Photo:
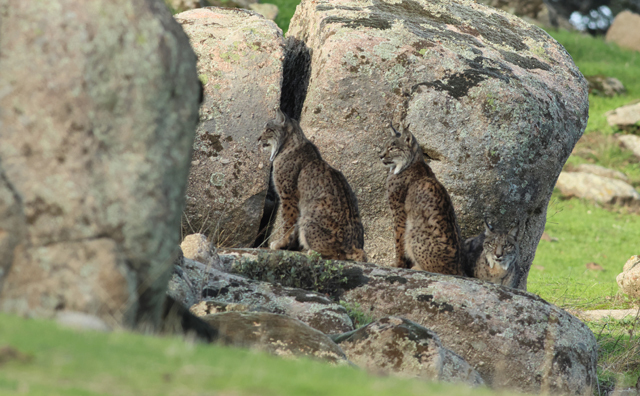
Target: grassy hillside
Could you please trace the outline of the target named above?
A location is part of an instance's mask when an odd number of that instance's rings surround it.
[[[177,338],[145,336],[123,332],[110,333],[82,332],[61,328],[53,322],[41,320],[28,320],[0,313],[0,395],[85,396],[93,395],[144,396],[178,395],[183,396],[202,395],[236,396],[247,395],[274,396],[301,395],[308,396],[373,395],[403,396],[416,395],[446,395],[457,396],[494,394],[487,390],[401,379],[373,377],[360,370],[350,367],[335,367],[309,360],[291,361],[241,349],[233,349],[213,345],[193,344]]]

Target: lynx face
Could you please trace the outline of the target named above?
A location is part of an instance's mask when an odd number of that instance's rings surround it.
[[[287,125],[291,121],[279,109],[275,119],[267,122],[265,126],[265,129],[259,138],[258,141],[265,149],[270,148],[271,152],[270,159],[272,163],[286,139],[288,130]]]
[[[405,169],[415,160],[417,153],[420,149],[416,139],[413,136],[408,130],[404,129],[401,135],[391,125],[391,137],[385,142],[383,151],[380,155],[380,158],[383,164],[389,168],[394,174],[398,174]]]
[[[519,254],[519,245],[516,239],[518,231],[518,227],[514,228],[507,233],[499,233],[494,231],[487,227],[485,231],[485,240],[483,246],[483,250],[489,265],[492,269],[497,265],[501,268],[506,271],[517,261]]]

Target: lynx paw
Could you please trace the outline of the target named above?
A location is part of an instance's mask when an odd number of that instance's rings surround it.
[[[269,244],[269,248],[272,250],[278,250],[282,249],[288,245],[289,244],[285,241],[284,243],[282,239],[281,240],[272,242]]]

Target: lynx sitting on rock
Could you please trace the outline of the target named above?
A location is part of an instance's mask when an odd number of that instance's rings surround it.
[[[464,244],[464,250],[466,257],[466,271],[469,276],[483,280],[510,287],[517,288],[520,280],[519,271],[517,267],[517,262],[519,258],[519,244],[517,239],[519,226],[514,227],[508,233],[496,232],[490,224],[485,220],[485,232],[475,237],[467,239]]]
[[[280,198],[285,233],[281,239],[270,244],[270,249],[281,249],[298,250],[299,246],[306,250],[316,251],[325,259],[365,261],[363,226],[361,222],[356,197],[343,174],[329,165],[322,159],[317,147],[305,137],[297,121],[290,118],[278,110],[276,118],[268,122],[259,140],[265,148],[270,146],[273,165],[273,178],[276,190]]]
[[[463,275],[461,259],[461,238],[451,198],[445,188],[436,178],[430,167],[426,163],[421,149],[415,137],[405,128],[401,135],[391,125],[392,135],[385,144],[385,148],[380,157],[384,165],[391,169],[387,179],[387,196],[393,217],[395,230],[396,266],[452,275]]]

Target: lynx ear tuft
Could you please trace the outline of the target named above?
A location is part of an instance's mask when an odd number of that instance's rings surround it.
[[[391,132],[391,136],[394,137],[400,137],[401,135],[393,126],[391,122],[390,124]]]
[[[275,118],[276,123],[283,125],[285,121],[286,117],[284,113],[278,108],[276,112],[276,120]]]
[[[488,234],[492,232],[493,231],[493,227],[489,224],[487,217],[484,217],[485,232]]]

